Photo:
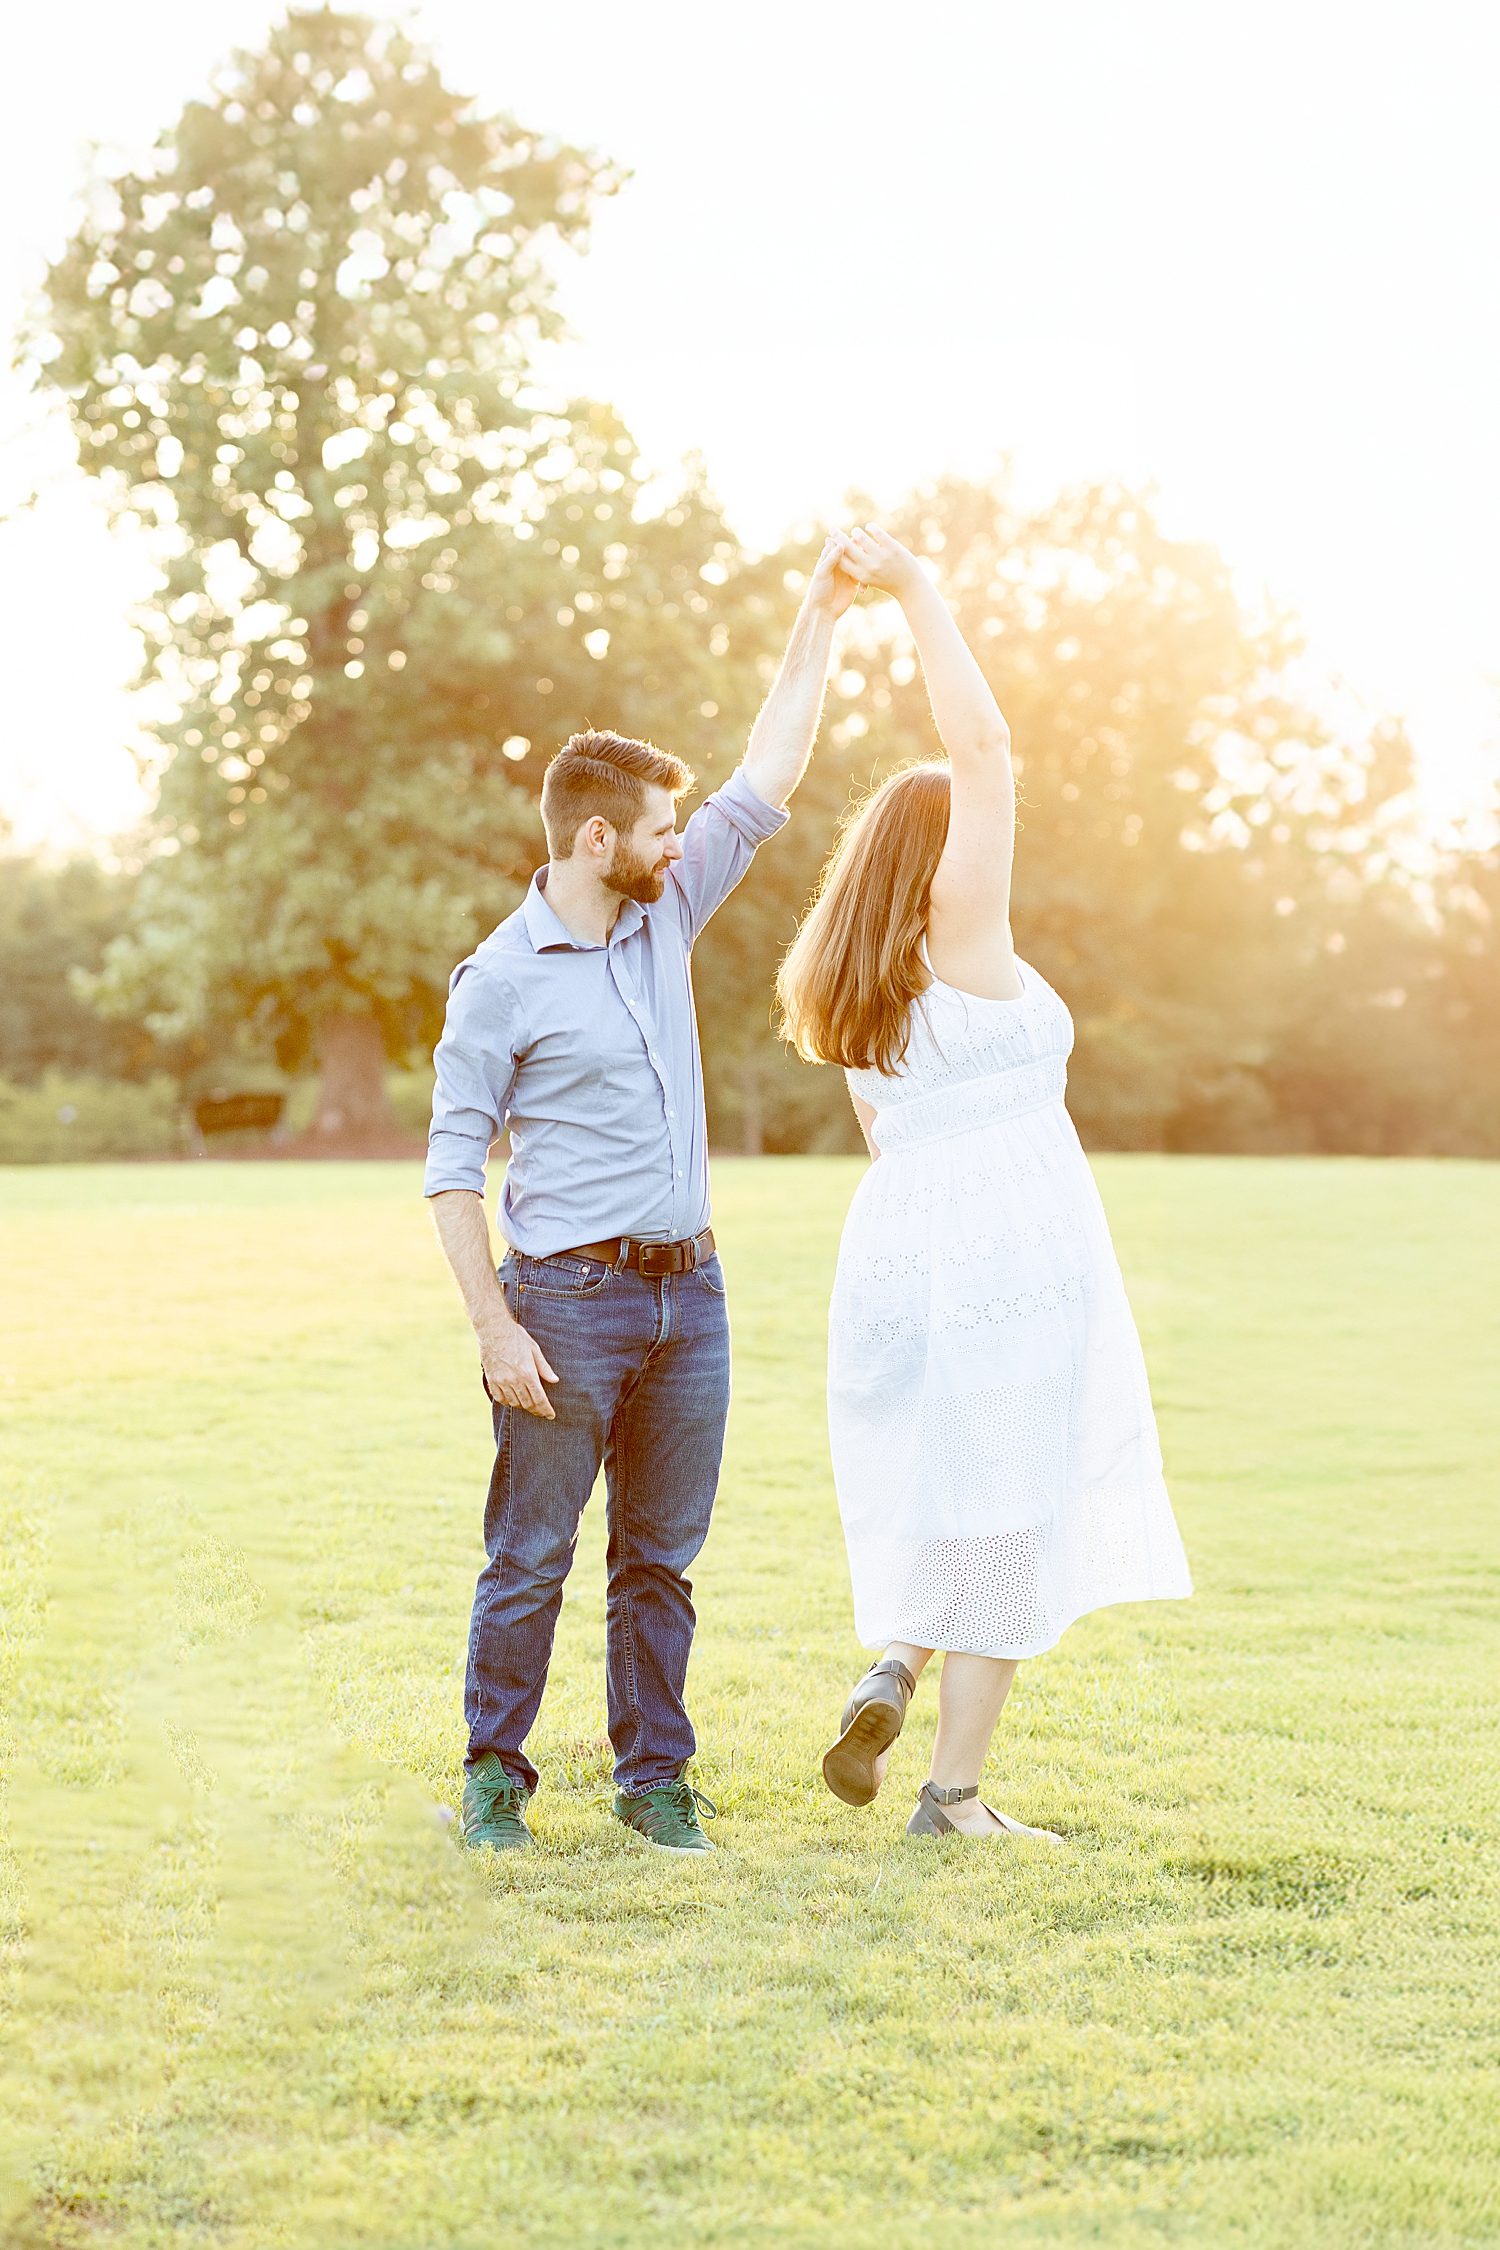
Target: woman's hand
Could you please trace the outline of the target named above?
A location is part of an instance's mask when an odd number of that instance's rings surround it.
[[[926,583],[926,577],[915,557],[888,533],[874,523],[834,534],[840,545],[840,567],[843,572],[870,586],[901,599],[918,583]]]

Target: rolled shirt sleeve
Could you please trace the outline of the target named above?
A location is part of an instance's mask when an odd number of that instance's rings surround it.
[[[683,856],[671,873],[682,902],[686,935],[690,944],[743,877],[758,846],[781,829],[790,817],[787,809],[771,806],[750,783],[742,766],[692,814],[683,833]]]
[[[484,1196],[488,1149],[503,1127],[516,1077],[520,1026],[519,1000],[506,982],[464,964],[454,973],[443,1034],[434,1055],[436,1078],[424,1184],[426,1197],[452,1189],[469,1189]]]

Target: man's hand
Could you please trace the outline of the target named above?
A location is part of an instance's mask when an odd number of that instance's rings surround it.
[[[844,562],[840,534],[830,534],[824,544],[804,598],[807,607],[824,612],[836,621],[850,607],[859,590],[859,578],[850,575]]]
[[[485,1380],[493,1401],[550,1419],[557,1418],[541,1385],[559,1380],[528,1333],[516,1322],[504,1297],[493,1260],[483,1196],[470,1190],[446,1190],[430,1198],[434,1222],[479,1343]]]
[[[480,1336],[481,1362],[489,1394],[496,1403],[520,1409],[549,1420],[556,1417],[541,1385],[559,1380],[529,1333],[511,1318],[502,1325],[494,1322]]]
[[[887,532],[873,524],[833,535],[839,549],[839,574],[852,576],[861,582],[902,599],[918,581],[925,581],[925,576],[916,558]]]

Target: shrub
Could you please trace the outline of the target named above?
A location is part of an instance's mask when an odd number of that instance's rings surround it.
[[[435,1073],[430,1069],[393,1071],[387,1074],[387,1089],[395,1119],[402,1130],[425,1142],[431,1117]]]
[[[183,1151],[184,1133],[176,1085],[168,1075],[157,1075],[144,1085],[47,1071],[39,1086],[20,1086],[0,1080],[0,1163],[48,1163],[179,1156]]]

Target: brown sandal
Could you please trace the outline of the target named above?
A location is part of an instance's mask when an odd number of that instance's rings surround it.
[[[978,1785],[960,1788],[938,1789],[929,1779],[918,1793],[917,1808],[907,1824],[906,1832],[909,1836],[934,1837],[961,1832],[942,1810],[944,1805],[964,1802],[978,1798]],[[985,1803],[985,1808],[998,1823],[1003,1835],[1061,1844],[1065,1839],[1056,1833],[1042,1828],[1029,1827]]]
[[[857,1682],[841,1718],[841,1734],[822,1759],[822,1773],[829,1788],[841,1801],[858,1807],[871,1803],[879,1790],[874,1763],[899,1737],[909,1702],[916,1689],[916,1678],[900,1660],[887,1658],[876,1664]]]

